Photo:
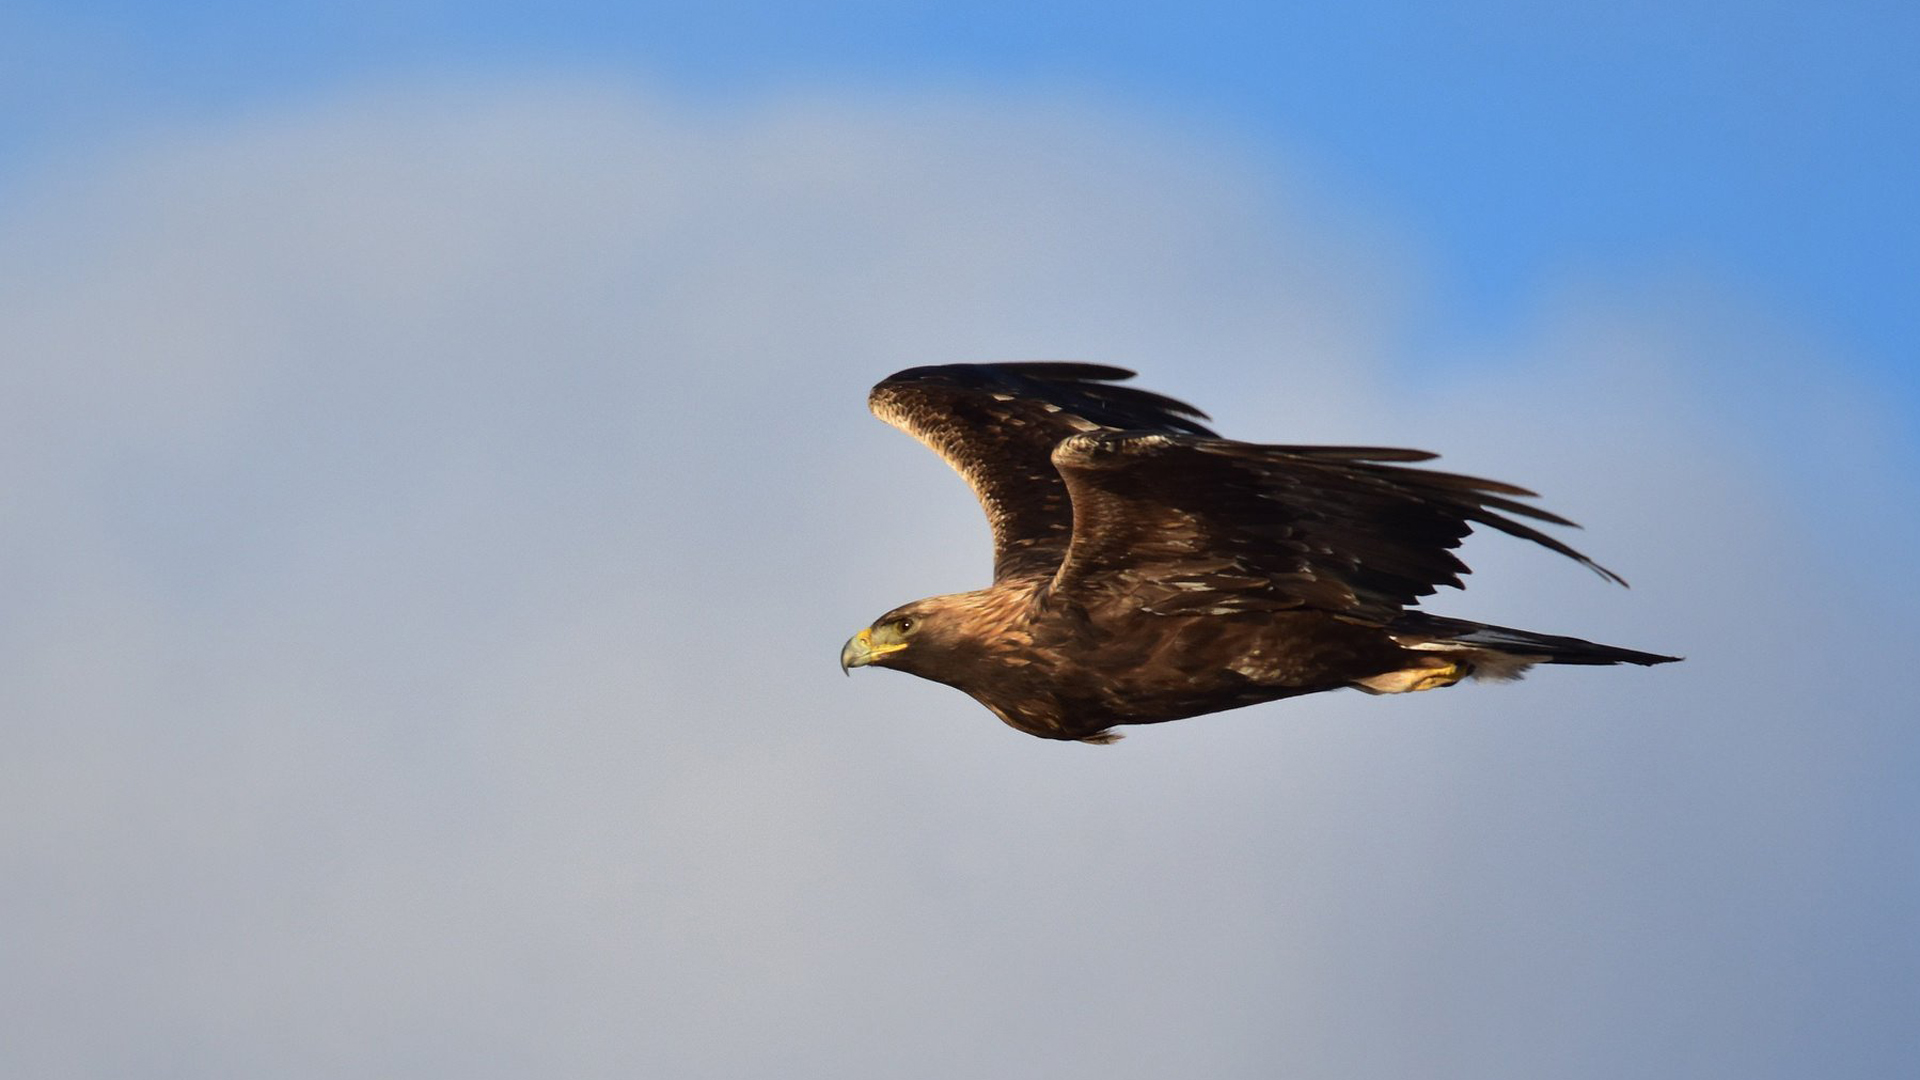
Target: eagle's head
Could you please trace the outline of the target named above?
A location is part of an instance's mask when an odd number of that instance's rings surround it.
[[[1015,728],[1048,738],[1088,738],[1079,731],[1063,734],[1055,674],[1057,649],[1035,647],[1032,620],[1043,579],[913,601],[889,611],[846,642],[839,657],[843,670],[866,666],[891,668],[963,690]]]
[[[1019,659],[1032,638],[1013,629],[1028,607],[1025,590],[982,590],[920,599],[891,610],[847,641],[840,655],[842,670],[865,666],[890,668],[967,690],[985,674],[999,669],[1010,659]]]
[[[873,666],[890,667],[915,672],[926,653],[937,651],[936,634],[929,632],[928,625],[937,618],[928,601],[919,601],[896,608],[885,614],[847,641],[841,652],[840,661],[843,671],[849,673],[852,667]],[[911,657],[906,654],[917,649]]]

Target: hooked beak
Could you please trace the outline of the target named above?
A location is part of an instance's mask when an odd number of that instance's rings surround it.
[[[850,674],[851,668],[869,665],[878,657],[907,648],[906,642],[876,645],[872,639],[872,630],[868,628],[860,631],[846,642],[840,655],[840,664],[844,674]]]

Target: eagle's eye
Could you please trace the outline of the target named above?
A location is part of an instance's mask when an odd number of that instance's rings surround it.
[[[909,617],[904,617],[897,620],[896,625],[899,632],[905,634],[911,631],[915,621]]]

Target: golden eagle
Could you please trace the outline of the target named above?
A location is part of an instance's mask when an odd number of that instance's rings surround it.
[[[959,688],[1019,731],[1048,739],[1114,742],[1114,725],[1157,723],[1347,686],[1377,694],[1436,689],[1470,676],[1512,679],[1533,664],[1659,664],[1678,658],[1428,614],[1409,607],[1469,570],[1452,552],[1477,523],[1544,545],[1623,585],[1619,576],[1517,518],[1571,526],[1561,517],[1515,500],[1534,494],[1510,484],[1403,466],[1435,457],[1422,451],[1383,448],[1262,445],[1223,439],[1200,422],[1209,418],[1186,403],[1118,383],[1133,371],[1072,362],[918,367],[889,376],[871,391],[871,411],[934,449],[970,483],[990,520],[994,543],[993,583],[987,589],[914,601],[886,613],[845,643],[840,664],[894,668]]]

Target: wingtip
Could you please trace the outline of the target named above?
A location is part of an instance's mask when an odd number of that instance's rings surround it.
[[[877,383],[869,395],[870,409],[895,392],[935,387],[970,393],[991,393],[1043,401],[1075,413],[1095,423],[1116,428],[1165,428],[1210,437],[1218,436],[1202,422],[1211,419],[1204,411],[1177,399],[1121,383],[1136,376],[1132,370],[1115,366],[1062,361],[933,365],[919,366],[896,372]]]
[[[1121,382],[1137,377],[1137,371],[1116,366],[1069,361],[1018,361],[997,363],[969,363],[922,365],[900,370],[884,378],[877,385],[913,382],[931,379],[962,380],[969,376],[990,378],[997,375],[1011,375],[1047,381],[1070,381]]]
[[[1631,585],[1625,578],[1616,572],[1582,555],[1582,563],[1603,579],[1624,588],[1630,589]]]

